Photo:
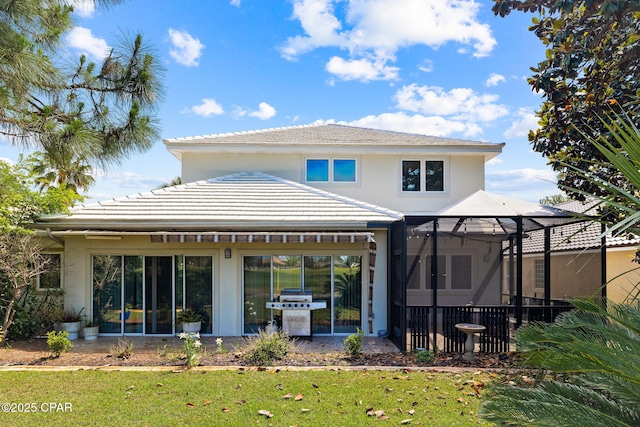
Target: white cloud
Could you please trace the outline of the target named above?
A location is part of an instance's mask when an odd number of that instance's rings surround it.
[[[74,13],[83,18],[90,18],[94,16],[95,10],[95,2],[92,0],[70,0],[69,2],[74,8]]]
[[[110,48],[105,40],[100,38],[94,37],[90,29],[82,27],[74,27],[69,33],[67,37],[67,42],[69,46],[96,60],[102,60],[107,56],[111,48]]]
[[[418,67],[419,70],[424,72],[427,73],[432,72],[434,68],[434,64],[432,60],[426,59],[421,62],[421,63]]]
[[[508,114],[507,107],[497,103],[499,96],[491,94],[478,94],[469,88],[455,88],[447,92],[442,88],[434,86],[419,86],[414,84],[400,88],[396,94],[397,108],[419,113],[446,116],[451,116],[451,119],[464,121],[479,122],[489,122]]]
[[[558,192],[556,175],[551,169],[541,169],[525,168],[523,169],[518,169],[498,171],[487,171],[485,176],[487,191],[537,203],[540,199]]]
[[[14,163],[14,161],[12,159],[3,157],[0,157],[0,162],[3,162],[8,164],[9,165],[13,165]]]
[[[209,98],[205,98],[201,100],[201,104],[193,106],[186,111],[192,112],[200,116],[206,117],[210,117],[214,115],[220,115],[224,113],[223,107],[213,99]]]
[[[258,110],[250,111],[242,107],[238,106],[234,106],[232,114],[234,117],[238,118],[246,116],[258,118],[262,120],[266,120],[271,118],[276,115],[276,111],[274,107],[265,102],[261,102],[258,107]]]
[[[506,80],[504,76],[496,73],[491,73],[488,78],[485,82],[485,86],[490,87],[496,86],[501,82],[505,82]]]
[[[359,80],[365,82],[373,80],[397,80],[399,68],[395,67],[386,66],[384,61],[372,61],[368,59],[346,60],[339,57],[332,57],[326,65],[327,72],[335,75],[343,80]]]
[[[240,7],[241,1],[242,0],[231,0],[230,3],[232,5],[236,7]]]
[[[259,105],[259,110],[248,113],[248,116],[258,118],[262,120],[266,120],[271,118],[276,115],[276,111],[274,107],[265,102],[261,102]]]
[[[519,108],[517,115],[518,119],[512,123],[510,127],[504,132],[504,136],[507,138],[526,137],[530,130],[534,130],[539,128],[538,119],[535,114],[531,109],[527,108]]]
[[[385,113],[378,115],[371,115],[348,123],[349,125],[402,132],[421,134],[442,137],[448,137],[454,134],[463,134],[469,137],[479,134],[482,130],[475,124],[462,121],[451,120],[438,116],[425,116],[420,114],[408,115],[402,111],[395,113]]]
[[[171,43],[173,47],[170,50],[171,57],[179,64],[190,67],[198,66],[198,60],[202,54],[202,50],[206,47],[200,41],[199,39],[195,38],[185,31],[175,30],[170,28],[168,31]]]
[[[481,3],[474,0],[437,0],[428,2],[423,0],[293,0],[293,19],[300,21],[304,34],[288,38],[280,48],[283,58],[294,60],[301,55],[320,47],[335,47],[349,52],[349,59],[342,59],[346,64],[364,58],[374,58],[372,62],[381,62],[380,69],[387,62],[395,62],[395,54],[399,49],[415,45],[425,45],[435,49],[452,42],[469,48],[473,56],[480,57],[488,55],[496,44],[489,25],[478,20]],[[394,73],[385,76],[390,79],[396,79]],[[336,13],[336,6],[345,8]]]

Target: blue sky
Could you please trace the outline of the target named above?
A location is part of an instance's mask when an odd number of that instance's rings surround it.
[[[532,151],[525,134],[537,125],[533,114],[542,100],[525,81],[544,54],[543,46],[527,29],[534,14],[515,13],[505,18],[493,17],[490,0],[224,0],[196,1],[130,0],[106,10],[94,10],[82,0],[76,0],[76,27],[64,40],[71,56],[83,53],[96,62],[126,34],[142,33],[166,67],[166,96],[159,110],[162,139],[307,124],[322,121],[446,137],[507,143],[501,155],[486,166],[486,191],[536,202],[542,197],[558,193],[553,174],[543,157]],[[117,167],[104,171],[96,171],[97,183],[89,192],[91,202],[147,191],[180,175],[180,165],[159,140],[149,152],[130,158]],[[0,158],[16,160],[20,152],[0,140]]]

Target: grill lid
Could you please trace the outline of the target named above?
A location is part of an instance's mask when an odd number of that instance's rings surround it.
[[[294,288],[286,288],[282,289],[278,300],[282,302],[305,301],[312,301],[312,293],[313,292]]]

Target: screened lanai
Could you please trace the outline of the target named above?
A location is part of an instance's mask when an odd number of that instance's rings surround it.
[[[559,312],[571,308],[565,298],[552,298],[552,287],[573,287],[564,280],[553,280],[553,269],[567,268],[551,261],[558,243],[572,236],[553,232],[557,227],[586,220],[579,214],[485,192],[478,191],[467,198],[428,217],[405,217],[403,233],[396,230],[392,242],[394,255],[402,251],[406,256],[394,258],[393,269],[399,269],[394,278],[404,277],[403,287],[394,286],[392,290],[393,310],[404,306],[404,313],[393,313],[390,317],[394,322],[404,320],[404,327],[394,327],[395,332],[405,330],[398,338],[398,347],[407,349],[436,347],[445,351],[460,351],[465,336],[456,330],[455,323],[478,323],[488,328],[480,337],[481,350],[492,352],[507,351],[512,332],[524,322],[539,320],[551,321]],[[532,267],[533,254],[527,254],[524,248],[531,239],[544,240],[544,251],[536,257],[535,267]],[[603,257],[590,258],[582,269],[605,276]],[[585,294],[591,294],[597,289],[594,284],[593,289],[581,290]],[[583,296],[568,293],[567,297]],[[400,258],[404,259],[403,265],[399,265]],[[533,282],[532,290],[527,286]]]

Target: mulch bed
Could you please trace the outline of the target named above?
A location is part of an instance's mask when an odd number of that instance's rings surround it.
[[[28,341],[19,341],[0,347],[0,366],[29,365],[34,366],[184,366],[184,354],[177,348],[138,349],[134,348],[129,358],[119,358],[106,351],[77,351],[72,348],[70,352],[64,353],[59,357],[52,357],[44,340],[32,340]],[[364,354],[357,357],[350,357],[342,352],[333,352],[313,353],[292,351],[285,359],[275,361],[269,366],[278,366],[315,367],[324,366],[345,367],[349,366],[392,367],[451,367],[489,369],[509,369],[519,365],[522,359],[518,353],[496,354],[477,353],[475,362],[470,363],[462,359],[462,354],[440,353],[432,364],[419,362],[413,353],[386,353]],[[242,367],[251,366],[244,359],[241,351],[233,350],[221,353],[209,350],[202,353],[199,362],[200,366],[233,366]]]

